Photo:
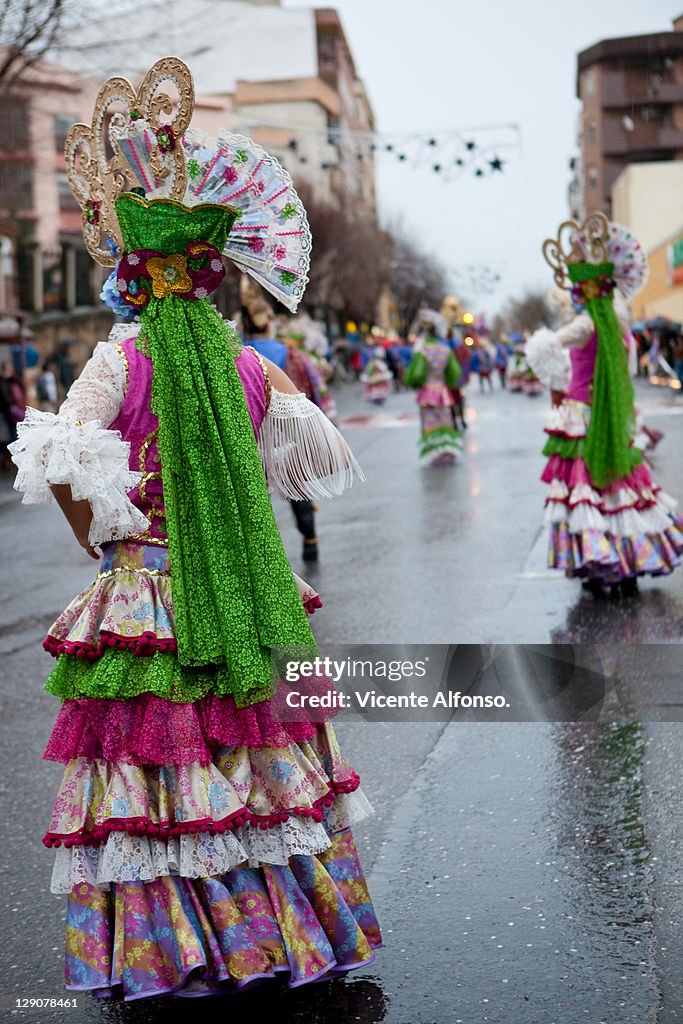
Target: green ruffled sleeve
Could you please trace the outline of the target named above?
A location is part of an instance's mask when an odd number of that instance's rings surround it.
[[[423,353],[419,352],[413,355],[407,368],[404,377],[404,382],[408,387],[419,388],[425,384],[428,374],[428,366],[427,361]]]
[[[455,355],[451,352],[444,371],[445,382],[448,388],[453,388],[457,387],[462,375],[461,367]]]

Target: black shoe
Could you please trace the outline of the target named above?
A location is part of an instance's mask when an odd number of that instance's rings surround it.
[[[583,590],[589,593],[597,600],[604,598],[605,594],[603,587],[599,580],[594,579],[583,580],[581,585]]]
[[[318,561],[318,548],[317,539],[305,539],[301,558],[306,562],[314,563]]]
[[[621,595],[625,598],[637,596],[639,592],[637,576],[628,577],[620,581]]]
[[[618,600],[621,596],[621,590],[620,583],[612,583],[610,586],[610,598],[613,600]]]

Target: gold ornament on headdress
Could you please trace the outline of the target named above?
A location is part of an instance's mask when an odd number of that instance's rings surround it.
[[[447,295],[444,299],[441,306],[440,312],[446,321],[449,328],[453,327],[461,320],[462,314],[462,305],[459,299],[452,295]]]
[[[170,199],[181,200],[185,194],[187,173],[181,139],[189,125],[194,107],[194,87],[190,69],[177,57],[166,57],[155,63],[146,74],[137,92],[127,78],[113,77],[101,87],[96,100],[91,125],[75,124],[68,133],[65,146],[66,171],[69,185],[81,209],[83,238],[89,254],[101,265],[109,267],[116,265],[123,252],[123,244],[114,206],[116,198],[129,182],[137,186],[130,167],[118,147],[117,140],[136,119],[146,122],[153,134],[170,127],[175,144],[165,150],[155,139],[149,154],[150,166],[158,178],[164,181],[164,194]],[[178,93],[177,104],[159,87],[172,82]]]
[[[603,212],[593,212],[580,224],[570,219],[561,224],[556,238],[548,238],[543,244],[543,254],[554,273],[554,280],[559,287],[568,291],[572,286],[567,273],[567,265],[571,263],[584,262],[596,264],[608,261],[609,221]]]

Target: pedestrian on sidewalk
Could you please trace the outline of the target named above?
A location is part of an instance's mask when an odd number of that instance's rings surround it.
[[[674,340],[673,347],[674,369],[680,386],[679,391],[679,395],[683,396],[683,334],[679,333]]]
[[[0,367],[0,414],[5,422],[6,430],[10,442],[15,441],[17,437],[17,427],[19,422],[23,421],[26,413],[26,398],[24,386],[11,361],[7,360]]]
[[[552,390],[554,406],[546,426],[548,440],[543,453],[550,458],[541,477],[549,486],[545,517],[550,529],[548,564],[582,580],[595,597],[603,596],[606,585],[614,597],[635,595],[639,576],[669,574],[679,565],[683,547],[683,520],[672,511],[676,503],[653,483],[641,450],[633,445],[636,422],[633,385],[628,362],[628,326],[615,312],[615,289],[627,297],[636,292],[644,281],[647,263],[642,250],[633,235],[600,213],[591,215],[583,225],[574,225],[570,235],[546,242],[543,253],[553,269],[557,285],[569,290],[578,315],[556,333],[544,328],[533,335],[527,346],[527,358],[540,379]],[[570,351],[570,372],[567,376],[565,349]]]
[[[137,93],[124,79],[109,80],[98,95],[91,133],[98,135],[113,97],[120,107],[111,162],[103,145],[92,146],[87,191],[77,157],[81,126],[67,135],[66,172],[83,213],[84,237],[91,254],[114,270],[117,292],[139,315],[139,323],[114,329],[111,344],[100,343],[57,415],[31,409],[12,449],[25,502],[58,501],[83,549],[102,562],[96,579],[53,624],[44,647],[58,659],[46,689],[64,701],[44,757],[66,765],[44,843],[56,849],[52,891],[67,894],[66,984],[70,990],[133,1000],[161,996],[233,995],[249,984],[283,977],[291,988],[341,974],[371,962],[381,937],[349,827],[370,811],[357,776],[341,754],[329,720],[338,706],[329,680],[319,674],[298,681],[293,692],[327,701],[330,711],[290,710],[274,651],[296,659],[317,654],[306,613],[321,605],[311,588],[300,590],[288,565],[265,483],[288,496],[332,496],[351,484],[359,469],[343,437],[277,366],[249,350],[210,302],[229,258],[255,275],[288,308],[295,309],[307,278],[310,235],[302,203],[282,167],[251,140],[226,134],[214,141],[190,128],[194,90],[189,68],[176,58],[165,58],[151,68]],[[236,221],[251,226],[249,239],[230,232]],[[162,89],[167,81],[180,93],[176,106]]]
[[[54,413],[57,409],[58,403],[57,380],[55,372],[56,363],[50,359],[43,363],[41,371],[36,380],[36,396],[42,411]]]

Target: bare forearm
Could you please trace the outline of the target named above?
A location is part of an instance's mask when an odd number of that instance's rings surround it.
[[[89,532],[93,514],[89,502],[84,500],[74,502],[70,485],[65,484],[51,486],[52,493],[65,516],[78,542],[94,560],[100,558],[89,541]]]

